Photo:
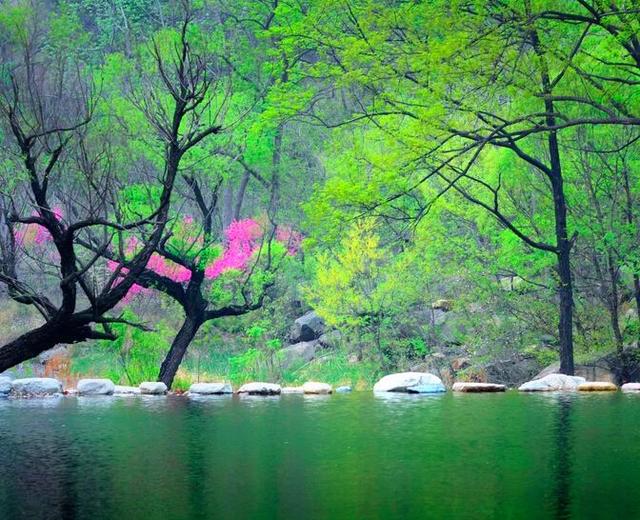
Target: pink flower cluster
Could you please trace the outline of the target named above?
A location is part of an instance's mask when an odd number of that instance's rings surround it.
[[[254,219],[244,219],[230,223],[225,232],[225,240],[223,253],[205,268],[205,277],[211,281],[229,270],[242,270],[246,268],[250,260],[260,247],[260,241],[263,235],[263,227]],[[159,275],[164,276],[178,283],[188,283],[192,275],[190,270],[165,258],[155,252],[151,257],[146,267]],[[276,233],[276,240],[286,245],[288,254],[294,255],[299,251],[302,239],[302,234],[287,227],[280,227]],[[151,291],[135,283],[129,291],[123,302],[127,303],[138,294],[147,294]],[[137,238],[132,237],[128,240],[125,250],[128,255],[135,254],[140,244]],[[119,264],[110,260],[107,267],[113,272],[118,268]],[[184,217],[184,223],[188,225],[193,223],[192,217]],[[122,275],[126,275],[127,271],[124,267],[121,271]]]
[[[222,255],[205,269],[205,277],[209,279],[215,279],[223,273],[232,269],[241,270],[245,268],[248,262],[258,248],[258,241],[262,234],[262,228],[255,220],[249,219],[246,219],[232,222],[225,231],[226,246]]]

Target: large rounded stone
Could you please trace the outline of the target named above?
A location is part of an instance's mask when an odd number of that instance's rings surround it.
[[[536,379],[525,383],[519,387],[520,391],[534,392],[555,391],[576,391],[579,385],[586,382],[585,378],[577,376],[571,376],[563,374],[557,374],[549,374],[539,379]]]
[[[240,387],[238,394],[259,395],[279,395],[281,392],[281,386],[277,384],[268,383],[262,382],[251,382],[253,383],[248,383]]]
[[[343,385],[336,388],[336,393],[348,393],[352,392],[352,387],[347,385]]]
[[[621,390],[624,392],[629,392],[627,393],[636,392],[640,392],[640,383],[634,382],[630,382],[632,383],[626,383],[621,386]]]
[[[303,392],[306,394],[331,394],[333,390],[331,385],[325,383],[317,382],[307,382],[302,385]]]
[[[139,385],[140,393],[144,395],[163,395],[167,393],[167,386],[162,382],[144,382]]]
[[[110,379],[81,379],[77,385],[77,393],[82,396],[101,395],[112,395],[115,390],[115,385]]]
[[[578,391],[592,392],[597,391],[617,391],[618,387],[614,384],[609,382],[586,382],[578,385]]]
[[[475,393],[490,392],[503,392],[506,390],[506,386],[501,384],[488,383],[466,382],[456,382],[451,389],[455,392]]]
[[[373,388],[374,392],[394,392],[417,393],[436,393],[445,392],[446,390],[440,378],[432,374],[424,372],[406,372],[402,373],[398,373],[385,376],[376,383]]]
[[[313,340],[315,341],[306,341],[297,343],[281,349],[278,354],[281,361],[282,367],[286,369],[297,365],[301,365],[309,362],[315,359],[317,350],[319,345],[319,341]]]
[[[189,394],[200,395],[211,395],[232,394],[233,392],[231,385],[227,383],[195,383],[191,385],[189,390]]]
[[[301,317],[295,320],[295,321],[290,334],[290,339],[292,343],[311,341],[320,337],[324,333],[325,327],[324,320],[313,311],[309,311]]]
[[[62,392],[62,385],[60,381],[52,378],[26,378],[22,379],[17,379],[12,381],[12,387],[11,394],[19,396],[45,396],[58,394]]]

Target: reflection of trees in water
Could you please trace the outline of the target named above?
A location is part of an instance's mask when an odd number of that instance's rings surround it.
[[[561,519],[571,518],[571,486],[573,455],[573,441],[572,436],[573,430],[571,418],[574,401],[574,396],[568,395],[558,395],[556,414],[553,433],[553,441],[555,445],[554,455],[555,459],[555,471],[553,476],[556,518]]]

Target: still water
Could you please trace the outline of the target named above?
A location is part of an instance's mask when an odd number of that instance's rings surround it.
[[[381,399],[366,392],[325,397],[284,396],[280,398],[214,398],[191,400],[184,398],[64,398],[57,400],[0,400],[0,519],[277,519],[411,519],[556,518],[597,519],[640,518],[640,396],[617,393],[594,395],[523,395],[512,391],[502,395],[399,396]]]

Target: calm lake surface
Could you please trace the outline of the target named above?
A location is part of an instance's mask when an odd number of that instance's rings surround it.
[[[78,398],[43,400],[0,400],[0,519],[84,518],[89,519],[339,519],[558,518],[595,519],[640,518],[640,396],[617,393],[593,395],[535,395],[531,394],[414,396],[380,398],[366,392],[325,397],[284,396],[280,398]]]

